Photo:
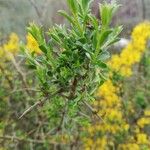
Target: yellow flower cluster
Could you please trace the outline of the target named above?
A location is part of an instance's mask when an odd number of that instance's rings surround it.
[[[106,149],[107,145],[107,141],[105,136],[101,138],[100,138],[95,141],[89,138],[84,138],[83,142],[84,140],[84,143],[86,143],[86,147],[83,149],[90,150],[102,150]]]
[[[9,37],[7,42],[1,45],[0,46],[0,58],[2,58],[6,60],[6,59],[10,60],[12,56],[14,56],[18,53],[19,49],[19,38],[17,34],[15,33],[11,33]],[[35,52],[37,54],[41,54],[42,52],[39,48],[39,46],[37,42],[33,37],[32,35],[28,33],[26,36],[26,44],[25,46],[29,52],[32,52],[30,53]]]
[[[113,55],[111,61],[109,62],[110,68],[115,71],[120,73],[122,75],[127,77],[132,75],[132,67],[133,65],[141,60],[141,57],[146,48],[147,39],[149,38],[150,34],[150,23],[146,22],[147,23],[142,23],[138,25],[138,26],[134,28],[132,35],[132,39],[128,46],[123,49],[120,55]]]
[[[138,126],[142,128],[143,128],[147,125],[150,125],[150,118],[144,117],[142,118],[140,118],[137,122]]]
[[[149,140],[147,134],[143,133],[137,133],[139,134],[135,135],[136,141],[132,136],[132,139],[130,139],[130,142],[125,144],[120,144],[118,149],[121,150],[141,150],[142,149],[141,146],[144,146],[146,150],[149,150],[150,149],[150,145]]]
[[[42,52],[39,48],[39,46],[37,42],[34,38],[29,32],[26,36],[26,40],[27,44],[26,42],[26,47],[28,50],[28,51],[32,53],[33,52],[35,52],[37,54],[41,54]]]
[[[18,34],[12,33],[11,33],[9,37],[9,38],[8,42],[7,42],[0,46],[0,58],[5,58],[10,59],[10,53],[12,55],[16,55],[19,50],[19,39],[17,35]]]
[[[102,122],[100,123],[99,121],[93,124],[86,129],[87,130],[89,134],[89,138],[84,142],[85,149],[91,149],[104,150],[108,148],[108,147],[112,147],[113,148],[115,143],[112,141],[114,141],[114,137],[119,134],[128,132],[129,126],[129,125],[124,118],[122,110],[122,106],[121,99],[118,95],[117,93],[119,93],[119,88],[113,85],[114,84],[110,81],[112,80],[109,80],[106,82],[99,88],[98,95],[100,98],[99,100],[95,101],[93,105],[95,109],[99,110],[98,113],[98,115],[103,117],[104,122]],[[102,140],[103,139],[103,147],[101,144],[102,142],[98,142]],[[99,133],[99,135],[97,138],[97,134]]]
[[[125,107],[120,93],[122,89],[122,85],[116,82],[115,85],[112,80],[108,80],[100,87],[97,96],[100,98],[94,102],[93,107],[98,110],[98,115],[103,117],[104,122],[94,121],[92,125],[85,129],[88,133],[88,138],[83,140],[84,146],[85,149],[90,150],[94,149],[95,150],[115,149],[124,150],[141,150],[141,147],[144,146],[146,150],[150,150],[150,137],[142,130],[146,125],[150,125],[150,111],[145,109],[144,115],[137,120],[137,122],[133,124],[129,122],[130,114],[135,112],[131,102],[128,103],[131,104],[128,109],[124,109]],[[128,77],[132,75],[132,68],[135,63],[139,62],[146,48],[148,38],[150,37],[150,23],[142,23],[135,27],[132,34],[132,38],[131,42],[127,46],[127,47],[122,50],[121,54],[117,55],[113,55],[111,60],[108,63],[113,72],[114,71],[120,74],[125,77]],[[111,72],[110,76],[113,77],[113,75]]]
[[[140,150],[140,146],[138,144],[134,143],[129,143],[125,144],[119,145],[119,148],[117,149],[122,150]]]

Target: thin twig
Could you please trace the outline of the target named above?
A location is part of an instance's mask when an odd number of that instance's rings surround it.
[[[62,127],[64,121],[65,115],[66,112],[64,110],[62,113],[62,116],[59,124],[57,128],[57,132],[61,131]]]
[[[33,0],[29,0],[29,1],[34,8],[39,20],[39,21],[42,26],[43,23],[43,19],[42,21],[43,16],[41,15],[44,13],[41,12],[36,4],[37,3]]]
[[[81,115],[89,119],[91,118],[87,115],[80,111],[79,114],[80,115]]]
[[[34,8],[39,18],[41,18],[41,11],[40,13],[39,9],[36,4],[34,0],[29,0],[29,1]]]
[[[28,108],[28,109],[23,112],[23,114],[18,118],[20,119],[25,116],[25,115],[31,111],[36,107],[42,105],[44,102],[45,100],[46,102],[47,98],[44,99],[37,102],[33,105]]]
[[[89,108],[91,112],[95,115],[104,123],[106,122],[102,119],[102,118],[103,117],[99,116],[98,112],[96,110],[95,111],[91,105],[84,101],[82,102]]]
[[[14,66],[19,74],[21,79],[26,92],[29,96],[31,96],[30,91],[27,89],[29,89],[28,85],[26,81],[26,78],[24,74],[21,70],[20,67],[16,61],[13,55],[12,54],[11,60]],[[11,55],[11,54],[10,53],[10,55]]]
[[[59,90],[53,94],[48,96],[43,99],[38,101],[27,109],[28,110],[25,110],[21,116],[18,118],[20,119],[26,115],[28,113],[32,111],[35,107],[39,106],[43,106],[43,105],[49,98],[54,96],[58,93],[62,91],[61,89]]]
[[[12,141],[16,141],[23,142],[21,141],[33,143],[44,144],[45,142],[45,140],[29,139],[21,138],[13,136],[6,135],[4,136],[0,136],[0,139],[8,140]],[[58,144],[62,145],[65,143],[59,143],[52,141],[46,141],[50,144]]]
[[[46,14],[49,1],[47,0],[43,3],[42,11],[43,10],[41,15],[42,17],[43,19],[45,15]]]
[[[142,18],[144,21],[146,17],[146,9],[144,0],[141,0],[142,8],[142,13],[143,11]]]
[[[16,89],[11,92],[11,94],[17,92],[21,92],[25,90],[32,91],[39,92],[41,91],[36,89],[30,88],[24,88],[20,89]]]
[[[62,114],[61,119],[59,124],[55,130],[55,134],[61,131],[63,131],[64,122],[65,118],[65,116],[67,113],[67,106],[68,100],[65,104],[66,107],[64,108]]]
[[[78,82],[77,77],[74,77],[74,79],[70,88],[72,88],[70,90],[70,94],[68,99],[72,99],[75,95],[76,90]]]
[[[13,84],[11,80],[10,80],[3,67],[0,65],[0,69],[2,73],[3,73],[5,77],[8,82],[9,85],[12,90],[13,88]]]

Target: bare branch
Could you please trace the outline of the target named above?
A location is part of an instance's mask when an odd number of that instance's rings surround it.
[[[41,18],[41,11],[40,13],[39,9],[36,4],[34,0],[29,0],[29,1],[34,8],[39,18]]]
[[[9,85],[12,90],[13,88],[13,84],[11,80],[10,80],[8,75],[6,73],[4,68],[0,65],[0,69],[3,74],[8,82]]]
[[[89,119],[91,118],[87,115],[80,111],[79,114],[80,115],[81,115]]]
[[[141,0],[142,8],[142,13],[143,11],[142,18],[144,21],[146,18],[146,8],[144,0]]]
[[[41,100],[37,102],[33,105],[28,108],[28,109],[23,112],[23,114],[18,118],[20,119],[25,116],[25,115],[31,111],[36,107],[42,105],[44,102],[45,101],[48,99],[44,99],[42,100]]]
[[[8,140],[12,141],[16,141],[23,142],[21,141],[33,143],[44,144],[45,143],[45,139],[44,141],[42,140],[33,139],[29,139],[21,138],[14,136],[4,135],[6,136],[0,136],[0,139]],[[65,143],[58,143],[51,140],[52,141],[48,140],[48,143],[50,144],[54,144],[58,145],[56,144],[60,145],[58,144],[62,145]]]
[[[89,108],[91,112],[95,115],[104,123],[105,123],[105,122],[95,109],[89,104],[85,101],[82,102]]]
[[[41,15],[42,17],[43,19],[45,15],[46,14],[49,1],[50,0],[46,0],[43,4],[42,10],[43,10]]]
[[[31,96],[30,91],[27,89],[29,89],[28,85],[26,81],[26,78],[20,67],[16,61],[13,55],[12,54],[8,54],[12,56],[11,59],[12,62],[14,66],[19,74],[21,79],[26,92],[29,96]]]
[[[46,8],[48,5],[48,1],[44,2],[43,8],[39,9],[41,8],[37,8],[39,7],[37,6],[35,0],[29,0],[29,1],[34,8],[39,20],[41,25],[44,23],[43,19],[41,19],[45,17],[44,16],[47,10]]]
[[[49,98],[54,96],[63,90],[61,90],[61,89],[57,91],[53,94],[48,96],[43,99],[38,101],[27,109],[27,111],[26,109],[23,113],[19,118],[20,119],[26,115],[28,113],[32,111],[35,107],[39,106],[43,106],[43,105]]]
[[[9,94],[12,94],[16,92],[21,92],[25,90],[37,92],[40,92],[40,90],[31,88],[23,88],[21,89],[15,89]]]

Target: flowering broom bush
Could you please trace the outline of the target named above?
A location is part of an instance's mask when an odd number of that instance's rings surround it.
[[[147,107],[142,108],[143,102],[142,98],[137,101],[133,101],[131,95],[129,97],[125,97],[126,95],[129,96],[129,93],[126,93],[124,87],[125,82],[125,78],[130,77],[133,73],[132,69],[135,64],[140,62],[146,49],[147,42],[150,37],[150,23],[146,22],[138,25],[133,31],[132,35],[132,39],[130,43],[122,50],[120,54],[113,55],[111,59],[108,63],[112,70],[110,73],[110,79],[105,82],[100,88],[98,94],[97,94],[99,101],[95,101],[93,105],[98,111],[99,115],[102,115],[104,122],[100,123],[94,120],[93,124],[85,129],[89,133],[87,137],[84,138],[85,148],[88,149],[96,149],[100,146],[100,149],[119,149],[123,150],[132,149],[138,150],[145,149],[147,150],[150,149],[150,141],[149,143],[150,137],[148,131],[147,133],[150,123],[150,111],[149,106],[150,104],[147,99]],[[138,108],[137,105],[141,105],[141,108]],[[147,130],[144,128],[147,127]],[[133,93],[133,89],[131,89]]]

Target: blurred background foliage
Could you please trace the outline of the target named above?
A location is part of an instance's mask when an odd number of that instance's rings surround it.
[[[4,34],[8,34],[11,32],[15,32],[23,37],[25,33],[25,28],[28,23],[33,21],[40,24],[44,24],[45,27],[48,27],[55,23],[59,24],[64,22],[63,18],[57,14],[57,10],[62,9],[66,9],[66,5],[64,0],[12,0],[0,0],[0,32],[1,36]],[[114,19],[114,24],[123,24],[125,29],[125,33],[130,33],[130,29],[136,25],[138,23],[146,19],[150,19],[150,1],[148,0],[117,0],[119,4],[123,5],[121,6],[115,18]],[[96,5],[100,2],[102,2],[105,0],[94,0],[93,8],[93,12],[98,16],[99,16],[98,9],[98,5]],[[107,0],[108,2],[111,0]]]

